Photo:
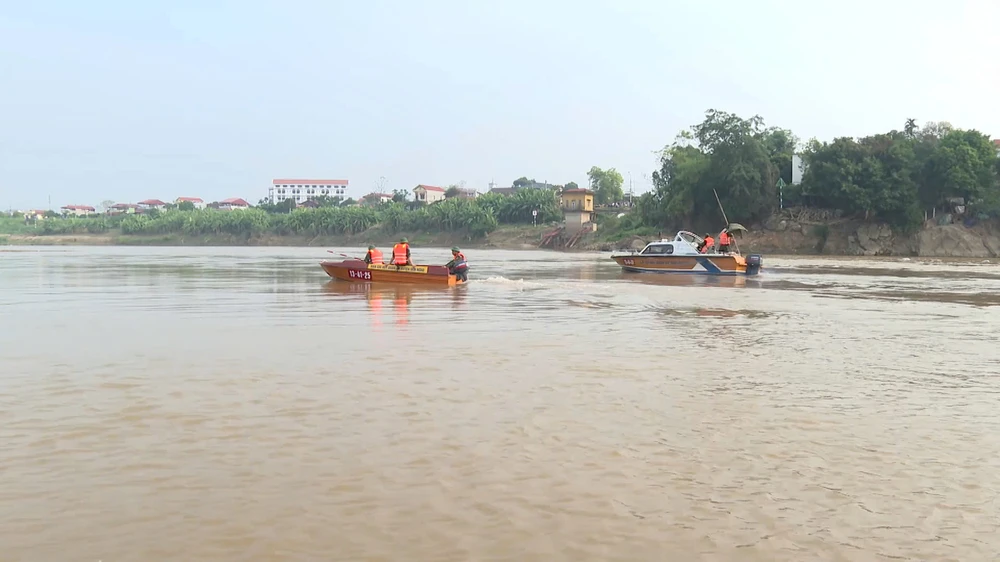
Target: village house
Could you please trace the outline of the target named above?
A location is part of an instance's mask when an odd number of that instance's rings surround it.
[[[88,215],[96,212],[95,208],[91,206],[79,205],[66,205],[61,208],[62,213],[67,216],[75,216],[79,217]]]
[[[476,189],[470,188],[457,188],[457,193],[456,197],[460,198],[471,199],[475,199],[480,195]]]
[[[225,210],[248,209],[250,206],[248,202],[241,198],[228,198],[217,203],[216,205],[219,210]]]
[[[205,205],[204,201],[200,198],[194,197],[179,197],[173,202],[178,205],[185,202],[189,202],[193,204],[196,209],[204,209]]]
[[[132,214],[136,212],[140,207],[136,204],[124,203],[116,203],[106,210],[106,212],[111,215],[124,214]]]
[[[138,202],[137,204],[141,210],[150,210],[154,209],[161,210],[166,209],[167,203],[157,199],[149,199],[142,201]]]
[[[445,199],[446,190],[440,187],[420,184],[413,189],[415,201],[422,202],[426,204],[432,204],[441,201]]]
[[[368,194],[363,197],[361,203],[363,204],[372,206],[384,203],[390,202],[394,199],[392,194],[390,194],[373,192]]]

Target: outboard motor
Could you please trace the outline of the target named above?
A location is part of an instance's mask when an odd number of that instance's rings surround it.
[[[758,254],[752,254],[747,257],[746,262],[747,267],[746,272],[747,275],[756,275],[759,273],[762,266],[762,256]]]

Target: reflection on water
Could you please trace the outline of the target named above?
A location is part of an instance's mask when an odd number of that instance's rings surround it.
[[[467,286],[441,287],[396,283],[375,284],[347,282],[332,280],[323,285],[323,290],[330,295],[345,298],[363,298],[367,303],[372,326],[381,326],[383,309],[388,306],[395,314],[395,323],[400,326],[408,325],[410,307],[415,299],[438,307],[447,300],[454,309],[464,305],[467,293]]]
[[[1000,266],[927,260],[765,258],[765,272],[751,279],[625,274],[607,255],[469,250],[472,283],[455,288],[331,282],[318,266],[324,250],[301,248],[26,248],[3,253],[0,276],[0,440],[5,446],[0,483],[0,541],[3,560],[789,560],[995,560],[1000,552],[1000,381],[999,314]],[[449,250],[418,248],[414,258],[427,263],[447,262]]]

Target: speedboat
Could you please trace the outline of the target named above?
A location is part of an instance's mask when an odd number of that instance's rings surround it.
[[[615,252],[610,257],[627,272],[650,273],[670,273],[726,276],[743,275],[750,276],[758,274],[762,267],[762,255],[752,254],[745,258],[738,252],[719,253],[713,247],[706,253],[699,252],[697,248],[705,239],[689,231],[679,231],[672,240],[664,239],[648,243],[641,251]]]
[[[448,267],[437,265],[414,265],[370,264],[358,259],[348,259],[341,261],[324,261],[319,264],[325,272],[332,278],[343,281],[376,283],[380,282],[395,283],[406,283],[430,285],[453,286],[465,283],[449,272]]]

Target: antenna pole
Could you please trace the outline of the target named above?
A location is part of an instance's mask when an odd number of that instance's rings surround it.
[[[726,224],[727,229],[728,228],[729,222],[716,190],[713,187],[713,192],[718,203],[722,214]]]

